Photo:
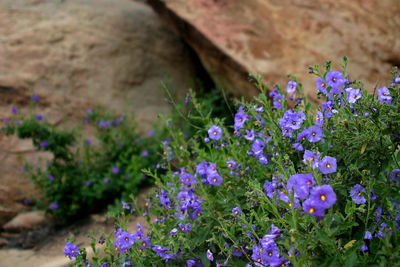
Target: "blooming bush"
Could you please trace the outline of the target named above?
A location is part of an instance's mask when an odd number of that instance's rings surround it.
[[[129,194],[136,194],[139,185],[145,183],[147,177],[140,171],[144,168],[153,168],[159,159],[158,136],[155,136],[153,131],[146,137],[140,136],[132,119],[124,117],[118,117],[107,112],[102,109],[89,110],[83,120],[84,126],[94,128],[96,138],[92,140],[84,137],[79,130],[80,126],[75,130],[65,130],[56,125],[49,123],[43,115],[35,115],[26,118],[14,108],[13,111],[14,115],[3,130],[9,135],[14,134],[23,139],[31,138],[35,147],[41,151],[50,152],[53,157],[43,169],[26,163],[25,168],[34,182],[41,190],[43,194],[43,199],[35,200],[38,207],[46,210],[55,216],[58,222],[67,222],[75,218],[101,209],[116,198],[122,197],[127,198]],[[32,99],[37,102],[38,95]]]
[[[392,83],[377,90],[378,97],[367,92],[361,82],[353,80],[346,72],[347,62],[345,58],[342,71],[332,70],[329,61],[321,71],[319,66],[310,67],[310,72],[316,75],[317,94],[326,101],[319,107],[312,106],[303,95],[301,83],[292,75],[285,90],[276,85],[271,91],[258,76],[251,79],[262,93],[250,102],[241,103],[234,117],[234,126],[224,126],[224,121],[204,115],[196,117],[199,131],[186,142],[183,134],[175,129],[170,129],[171,139],[163,143],[164,157],[162,164],[167,173],[159,174],[150,169],[145,173],[155,178],[158,187],[157,194],[150,197],[142,211],[149,224],[146,232],[140,224],[137,231],[131,233],[126,230],[126,215],[119,222],[114,236],[106,242],[105,256],[86,259],[83,248],[77,256],[70,252],[71,244],[67,243],[67,255],[77,258],[73,266],[85,266],[89,263],[95,266],[310,266],[365,266],[369,264],[383,266],[396,265],[400,259],[399,221],[400,217],[400,138],[399,73],[395,69]],[[194,107],[199,107],[199,103],[192,99]]]

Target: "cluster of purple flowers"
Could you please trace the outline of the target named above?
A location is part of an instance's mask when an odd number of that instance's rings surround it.
[[[78,247],[72,243],[71,242],[67,242],[65,245],[64,250],[64,254],[70,259],[77,256],[80,252],[79,247]]]
[[[281,119],[280,120],[279,124],[281,128],[283,136],[291,137],[294,130],[297,130],[301,128],[301,125],[306,118],[306,117],[303,111],[295,112],[294,111],[289,109],[290,110],[285,111],[283,118]]]
[[[234,128],[235,132],[238,132],[239,129],[243,128],[243,125],[244,127],[246,121],[253,119],[245,113],[243,107],[240,107],[238,112],[235,114],[234,121]]]
[[[180,214],[183,214],[178,217],[182,217],[182,215],[187,215],[189,219],[194,220],[198,218],[201,214],[202,212],[202,208],[201,206],[202,200],[198,198],[195,194],[194,189],[190,188],[192,189],[185,190],[178,193],[176,197],[177,202],[180,206],[176,208],[180,211]]]
[[[336,158],[328,156],[324,156],[321,160],[320,158],[320,154],[319,152],[315,152],[308,150],[304,151],[303,162],[306,164],[310,164],[314,168],[318,168],[320,172],[324,174],[328,174],[336,172],[337,168],[337,163]]]
[[[259,267],[268,266],[286,266],[290,263],[288,260],[280,255],[278,246],[275,241],[280,237],[280,229],[272,224],[270,230],[267,235],[264,236],[258,244],[253,246],[252,256],[251,257],[254,262],[254,265]]]
[[[201,161],[196,167],[196,174],[202,177],[202,183],[214,186],[219,186],[223,183],[223,179],[219,173],[216,165],[217,164],[204,161]]]
[[[139,250],[143,250],[151,246],[151,243],[149,238],[145,236],[143,227],[138,223],[136,232],[133,234],[122,230],[121,228],[117,229],[116,234],[116,239],[114,243],[115,249],[116,250],[124,253],[128,252],[131,247],[137,242],[141,244]]]
[[[285,99],[284,95],[280,94],[277,88],[274,88],[269,94],[270,98],[271,96],[273,100],[273,108],[278,109],[283,109],[283,105],[282,104]]]

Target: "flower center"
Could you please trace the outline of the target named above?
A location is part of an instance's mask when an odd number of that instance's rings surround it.
[[[217,135],[217,132],[215,131],[212,133],[215,135]]]
[[[312,181],[308,180],[310,181],[307,181],[307,185],[312,185]]]
[[[315,209],[314,208],[310,208],[309,211],[311,214],[315,212]]]
[[[213,178],[213,181],[214,183],[218,181],[217,180],[216,178]]]
[[[283,100],[279,99],[276,101],[280,102]]]
[[[308,160],[313,161],[316,159],[314,157],[309,157],[311,158]]]
[[[388,96],[390,94],[386,93],[383,93],[384,96]]]
[[[316,134],[316,132],[312,132],[312,135],[315,136]]]
[[[322,82],[321,87],[325,87],[326,86],[324,82],[323,84]]]
[[[331,164],[327,163],[326,166],[327,168],[331,168]]]
[[[125,239],[125,241],[128,241],[129,240],[127,236]]]
[[[186,181],[189,182],[190,180],[190,178],[187,178]]]
[[[336,78],[332,78],[332,81],[335,82],[336,82],[337,79]]]
[[[270,257],[272,257],[273,254],[271,253],[273,252],[269,252],[268,255]]]
[[[320,197],[321,200],[324,201],[326,200],[326,195],[322,194]]]
[[[240,212],[236,210],[235,213],[236,215]]]
[[[185,231],[185,227],[182,227],[181,230],[184,231]]]
[[[232,164],[230,163],[229,162],[228,167],[232,167]]]

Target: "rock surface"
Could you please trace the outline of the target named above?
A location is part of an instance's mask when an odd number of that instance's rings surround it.
[[[328,0],[324,1],[304,0],[267,0],[263,1],[253,0],[240,1],[224,0],[146,0],[168,25],[192,46],[209,72],[224,88],[229,89],[237,95],[252,96],[257,91],[245,81],[248,72],[261,74],[270,86],[278,82],[287,82],[286,74],[291,73],[301,78],[309,95],[314,96],[315,85],[314,78],[306,74],[308,66],[330,60],[339,62],[343,56],[348,56],[350,60],[349,70],[353,78],[365,81],[370,91],[378,81],[381,86],[389,77],[389,71],[393,65],[400,65],[400,2],[396,0]]]
[[[24,111],[29,110],[31,96],[35,93],[40,95],[39,108],[34,111],[42,113],[50,121],[56,123],[69,119],[72,123],[78,121],[88,108],[101,104],[118,112],[125,110],[135,113],[141,130],[146,131],[159,113],[168,113],[170,106],[164,101],[164,93],[160,86],[161,81],[169,77],[173,91],[181,97],[192,84],[196,75],[196,67],[191,61],[190,53],[187,46],[166,28],[151,8],[139,1],[126,0],[0,0],[0,121],[11,116],[11,106],[16,105]],[[49,155],[37,153],[28,140],[22,141],[15,138],[4,137],[0,133],[0,227],[20,211],[29,209],[22,204],[23,200],[39,194],[21,170],[23,160],[37,163],[40,156],[46,159]]]
[[[43,211],[32,211],[28,212],[20,213],[10,221],[3,225],[3,229],[6,231],[13,232],[19,232],[31,229],[33,229],[42,225],[46,223],[47,221],[45,214]]]

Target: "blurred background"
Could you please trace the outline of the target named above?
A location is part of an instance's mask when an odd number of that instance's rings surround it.
[[[288,82],[287,74],[294,74],[303,82],[305,90],[310,100],[316,102],[314,77],[308,74],[308,65],[323,64],[327,59],[339,63],[343,55],[350,59],[349,72],[353,78],[365,81],[367,90],[373,92],[375,87],[388,81],[391,67],[400,65],[400,0],[394,0],[147,0],[0,0],[0,119],[5,122],[11,115],[11,110],[15,105],[21,112],[28,109],[33,95],[39,95],[38,105],[48,121],[55,124],[67,121],[72,124],[80,120],[87,110],[100,104],[118,112],[129,112],[135,114],[140,131],[147,132],[159,113],[169,114],[171,107],[167,102],[161,84],[165,82],[177,98],[184,98],[189,88],[201,88],[206,91],[216,88],[237,97],[249,98],[259,93],[248,80],[248,73],[256,73],[262,75],[268,85]],[[23,202],[25,198],[39,193],[21,170],[22,159],[33,163],[50,156],[33,148],[31,140],[21,140],[14,137],[6,137],[0,133],[0,226],[2,230],[0,246],[6,245],[7,232],[18,232],[18,227],[10,228],[9,222],[21,213],[32,209]],[[38,251],[21,254],[8,252],[12,260],[19,258],[25,261]],[[35,217],[24,221],[33,220],[33,226],[24,225],[26,230],[35,225]]]

